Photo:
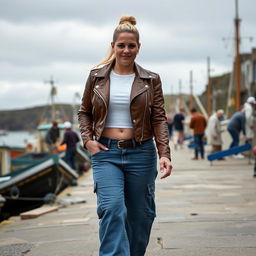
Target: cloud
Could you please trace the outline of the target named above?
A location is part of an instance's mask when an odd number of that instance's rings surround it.
[[[50,23],[34,24],[24,24],[12,23],[0,20],[0,24],[1,36],[0,34],[1,46],[0,53],[4,62],[26,65],[46,65],[54,61],[65,61],[69,60],[76,61],[91,61],[95,58],[95,54],[99,59],[99,49],[101,49],[100,41],[108,37],[110,29],[107,27],[95,27],[85,24],[72,21],[59,21]]]
[[[157,1],[149,0],[130,0],[129,4],[121,1],[111,0],[107,1],[103,0],[90,1],[86,0],[62,1],[58,0],[50,1],[14,0],[10,1],[0,0],[0,39],[1,43],[0,52],[0,109],[36,105],[43,102],[42,95],[47,95],[49,88],[43,82],[52,76],[58,81],[59,97],[61,101],[72,102],[73,93],[82,91],[86,77],[91,67],[104,57],[111,42],[113,30],[122,14],[133,14],[137,19],[137,26],[140,32],[142,46],[137,61],[143,66],[161,74],[165,94],[170,92],[170,84],[177,91],[179,79],[183,81],[184,91],[189,92],[188,82],[190,69],[194,71],[195,89],[197,93],[203,92],[206,82],[206,58],[210,55],[214,75],[218,75],[231,70],[233,60],[234,14],[234,0],[161,0]],[[255,10],[256,2],[249,0],[240,1],[241,31],[241,36],[254,36],[256,41],[255,27],[256,21]],[[241,48],[243,52],[250,51],[255,43],[245,38],[242,42]],[[19,95],[13,92],[19,89]],[[22,92],[26,92],[26,96],[22,97]],[[227,40],[221,41],[224,36]]]

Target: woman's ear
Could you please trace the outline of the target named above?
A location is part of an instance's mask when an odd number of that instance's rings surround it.
[[[111,42],[111,48],[114,48],[114,42]]]

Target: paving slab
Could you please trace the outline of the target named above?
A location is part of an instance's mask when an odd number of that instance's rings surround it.
[[[167,179],[161,180],[157,177],[156,190],[157,218],[154,223],[151,237],[146,256],[162,256],[166,255],[185,256],[205,256],[209,255],[220,256],[256,256],[256,180],[253,176],[253,165],[249,165],[247,159],[238,159],[228,158],[224,161],[215,161],[212,166],[207,160],[192,161],[193,151],[185,148],[173,152],[173,163],[174,167],[172,175]],[[60,194],[59,200],[67,200],[67,204],[56,212],[51,213],[41,216],[36,219],[22,220],[18,217],[13,217],[6,221],[0,223],[0,255],[20,256],[47,256],[51,255],[58,256],[97,256],[99,244],[98,237],[98,219],[96,213],[96,197],[93,191],[93,184],[92,175],[86,175],[79,180],[79,186],[69,188]],[[72,200],[77,204],[71,204]]]

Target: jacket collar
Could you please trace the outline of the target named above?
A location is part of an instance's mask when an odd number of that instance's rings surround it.
[[[96,77],[100,77],[105,78],[103,77],[109,76],[110,73],[114,66],[115,62],[115,60],[114,60],[108,64],[104,65],[103,67],[99,68],[95,74]],[[152,78],[152,76],[149,71],[146,70],[136,63],[135,64],[135,74],[141,78],[144,79],[148,79]]]

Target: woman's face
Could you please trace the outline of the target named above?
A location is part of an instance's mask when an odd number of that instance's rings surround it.
[[[118,36],[116,41],[111,43],[111,45],[114,51],[116,58],[116,64],[125,67],[132,66],[136,57],[138,52],[139,52],[140,45],[137,41],[137,38],[135,34],[127,32],[123,32],[118,35]]]

